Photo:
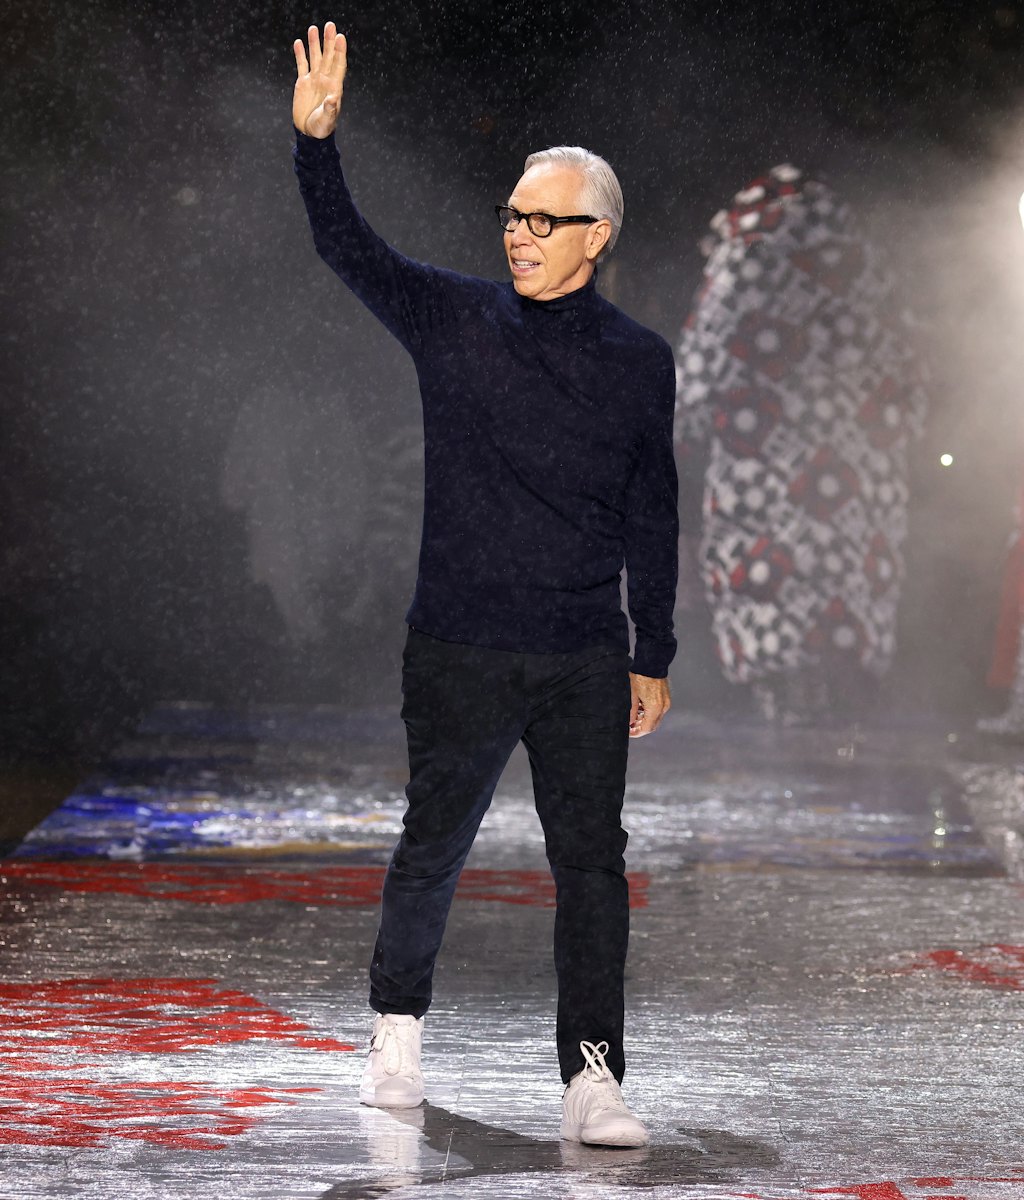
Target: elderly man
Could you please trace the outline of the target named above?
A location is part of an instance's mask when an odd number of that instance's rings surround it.
[[[330,23],[294,44],[297,72],[293,103],[296,171],[319,255],[410,352],[418,370],[425,430],[425,501],[418,579],[408,619],[402,690],[410,769],[404,829],[385,876],[380,927],[370,969],[373,1034],[359,1098],[372,1107],[411,1107],[424,1099],[419,1045],[434,969],[457,879],[503,768],[518,741],[527,747],[556,895],[557,1052],[564,1084],[562,1138],[600,1145],[643,1146],[648,1132],[623,1103],[623,978],[628,936],[628,900],[621,819],[628,740],[654,731],[670,705],[667,670],[676,648],[671,625],[676,578],[676,482],[672,441],[675,366],[669,345],[600,297],[595,288],[596,263],[613,245],[621,225],[622,193],[608,163],[579,147],[559,147],[532,155],[506,204],[497,207],[511,284],[466,277],[409,260],[381,240],[357,211],[346,187],[334,139],[346,69],[346,41]],[[632,663],[619,586],[624,564],[636,639]]]

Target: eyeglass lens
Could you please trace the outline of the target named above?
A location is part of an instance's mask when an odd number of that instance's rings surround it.
[[[525,216],[530,230],[535,236],[542,237],[548,236],[552,229],[551,219],[544,213],[532,213]],[[504,230],[512,232],[517,226],[522,216],[509,207],[501,207],[499,215]]]

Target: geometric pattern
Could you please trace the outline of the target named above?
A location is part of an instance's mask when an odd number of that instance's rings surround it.
[[[827,187],[785,164],[756,179],[713,219],[704,277],[678,344],[676,446],[681,472],[705,464],[700,565],[720,663],[731,682],[748,682],[838,658],[881,676],[892,660],[907,523],[907,458],[910,441],[922,434],[926,403],[924,377],[912,344],[910,319],[897,308],[893,278],[875,247],[861,236],[848,208]]]

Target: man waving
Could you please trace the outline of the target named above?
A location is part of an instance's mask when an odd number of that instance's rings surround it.
[[[595,287],[596,264],[614,246],[622,221],[622,192],[608,163],[581,147],[556,147],[531,155],[512,193],[496,208],[511,282],[497,283],[410,261],[378,237],[356,208],[344,180],[335,138],[346,68],[346,41],[330,23],[294,44],[297,72],[293,106],[295,167],[318,254],[412,355],[420,383],[425,437],[425,496],[419,572],[410,610],[402,683],[410,769],[404,829],[385,876],[380,926],[370,968],[370,1004],[377,1014],[359,1098],[368,1105],[405,1108],[422,1102],[421,1035],[434,969],[458,877],[501,773],[517,743],[525,743],[557,897],[554,952],[558,983],[557,1051],[564,1084],[562,1138],[601,1145],[636,1146],[647,1143],[647,1131],[622,1101],[624,972],[629,914],[621,815],[629,739],[654,732],[670,704],[667,671],[676,648],[672,628],[677,556],[676,483],[672,442],[675,367],[668,343],[602,299]],[[619,584],[624,565],[636,638],[631,662]]]

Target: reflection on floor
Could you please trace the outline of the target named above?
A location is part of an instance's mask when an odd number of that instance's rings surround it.
[[[524,757],[514,756],[475,847],[454,909],[425,1034],[428,1104],[397,1114],[360,1108],[355,1095],[369,1025],[364,976],[383,867],[400,826],[405,776],[400,722],[393,715],[287,710],[241,715],[177,705],[155,713],[134,741],[1,862],[0,933],[5,967],[0,984],[0,1121],[4,1197],[207,1198],[596,1198],[628,1196],[771,1199],[812,1195],[880,1200],[1023,1200],[1024,1156],[1020,1107],[1024,989],[1024,774],[1008,751],[981,760],[938,730],[773,732],[673,715],[658,735],[633,744],[627,808],[632,895],[627,1096],[652,1129],[655,1144],[643,1151],[604,1151],[557,1141],[560,1094],[553,1044],[552,895]]]

